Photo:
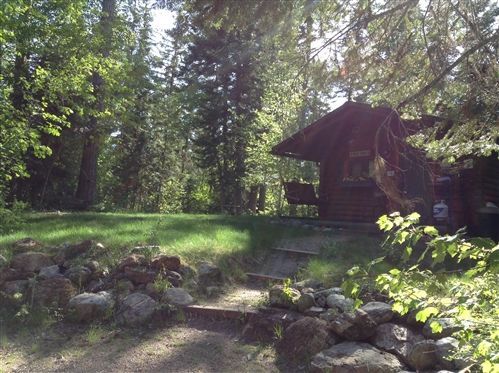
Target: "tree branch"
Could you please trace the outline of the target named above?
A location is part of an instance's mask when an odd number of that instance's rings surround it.
[[[493,35],[487,38],[482,40],[482,41],[466,51],[450,65],[446,68],[436,77],[432,81],[422,88],[417,92],[398,104],[397,109],[398,110],[413,101],[419,98],[424,95],[429,91],[439,82],[446,76],[456,67],[468,57],[483,47],[492,42],[498,39],[499,35],[499,31],[496,31]]]

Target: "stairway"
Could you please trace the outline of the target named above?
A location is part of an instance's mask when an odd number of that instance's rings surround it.
[[[293,278],[300,269],[306,266],[311,257],[318,255],[322,246],[326,243],[327,238],[322,235],[316,235],[314,236],[298,238],[282,241],[274,248],[270,252],[260,266],[253,272],[246,273],[248,279],[257,280],[283,281],[287,278]]]

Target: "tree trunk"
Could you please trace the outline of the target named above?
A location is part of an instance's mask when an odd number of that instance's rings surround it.
[[[82,207],[86,209],[94,203],[97,192],[97,162],[99,150],[99,144],[94,132],[95,131],[85,134],[82,157],[80,169],[78,185],[75,197],[82,202]]]
[[[258,194],[259,186],[257,185],[252,185],[250,188],[250,190],[248,200],[248,208],[252,213],[256,213],[258,198]]]
[[[97,118],[93,116],[89,119],[88,130],[85,135],[77,189],[75,197],[82,201],[82,208],[87,209],[95,202],[97,194],[97,163],[99,152],[99,145],[101,138],[101,131],[98,127]],[[116,0],[102,0],[102,12],[100,22],[100,27],[102,35],[105,41],[100,54],[105,58],[109,56],[112,46],[112,24],[116,10]],[[100,112],[104,111],[104,98],[103,87],[104,81],[98,72],[94,72],[92,79],[96,101],[96,110]]]
[[[259,189],[259,194],[258,203],[257,207],[259,212],[264,212],[266,207],[266,192],[267,188],[265,184],[260,184]]]

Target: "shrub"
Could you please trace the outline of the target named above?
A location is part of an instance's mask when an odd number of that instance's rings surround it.
[[[10,209],[5,206],[4,202],[0,200],[0,234],[6,234],[11,233],[19,229],[25,222],[23,214],[28,208],[28,204],[27,203],[15,201]]]
[[[393,309],[402,315],[412,310],[417,310],[416,319],[423,322],[435,316],[450,318],[463,329],[454,335],[461,343],[456,355],[479,367],[485,372],[499,372],[499,311],[496,307],[499,303],[499,246],[491,240],[483,238],[466,238],[464,230],[458,230],[454,235],[441,235],[435,227],[418,225],[420,215],[415,212],[403,218],[398,212],[387,216],[382,216],[377,222],[381,230],[386,233],[386,239],[383,245],[392,258],[398,253],[400,260],[399,268],[393,268],[387,272],[373,277],[369,270],[359,267],[352,268],[349,272],[350,277],[343,285],[346,292],[352,296],[358,296],[362,283],[371,281],[377,289],[382,291],[394,300]],[[438,321],[433,321],[429,324],[436,333],[442,328]],[[423,251],[416,253],[414,247],[422,243]],[[429,259],[430,267],[421,266],[425,259]],[[385,259],[379,257],[378,262]]]

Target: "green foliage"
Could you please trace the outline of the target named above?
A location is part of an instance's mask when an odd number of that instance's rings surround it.
[[[438,332],[442,327],[433,317],[450,317],[463,329],[454,335],[460,340],[460,346],[457,354],[482,367],[483,371],[490,372],[499,369],[499,361],[495,351],[499,350],[499,313],[497,307],[499,299],[499,275],[497,261],[499,246],[488,238],[466,238],[462,229],[451,235],[441,235],[435,227],[418,225],[419,215],[414,213],[402,218],[398,212],[387,216],[382,216],[378,221],[379,228],[388,235],[383,246],[389,250],[389,255],[393,258],[394,252],[398,252],[401,266],[374,277],[374,286],[394,300],[393,309],[402,315],[412,310],[417,310],[416,319],[422,322],[429,321],[433,331]],[[358,296],[359,281],[373,280],[368,271],[355,268],[350,271],[351,278],[347,282],[345,287],[351,295]],[[423,251],[417,254],[414,249],[420,242],[424,243]],[[430,260],[431,264],[430,269],[424,266],[425,259]]]
[[[3,201],[0,200],[0,234],[7,234],[12,233],[21,228],[25,223],[24,213],[26,212],[27,208],[27,204],[22,202],[15,201],[10,209],[5,207]]]
[[[167,278],[165,278],[160,272],[156,278],[153,283],[154,290],[158,293],[160,294],[164,293],[167,289],[172,287],[172,286]]]

